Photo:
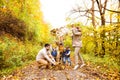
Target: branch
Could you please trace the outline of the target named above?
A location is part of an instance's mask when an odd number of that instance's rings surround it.
[[[85,15],[79,15],[78,17],[79,19],[79,16],[83,17],[84,16],[85,16],[89,18],[93,18],[89,16],[84,14]],[[111,24],[116,24],[120,23],[120,22],[111,22],[113,23]],[[100,20],[102,19],[96,16],[95,17]],[[108,21],[107,21],[104,22],[108,23],[112,23]]]
[[[97,2],[100,13],[101,14],[102,13],[101,8],[101,6],[98,0],[95,1]],[[101,2],[101,1],[100,0],[100,2]]]
[[[74,13],[76,12],[80,12],[78,13],[83,12],[87,12],[94,11],[99,12],[99,10],[93,10],[89,9],[85,10],[82,10],[78,9],[80,10],[74,9],[70,11]]]
[[[107,5],[107,0],[105,0],[104,4],[104,8],[103,13],[105,13],[105,9]]]
[[[74,9],[70,12],[76,13],[77,12],[81,13],[79,12],[87,12],[94,11],[99,12],[99,10],[94,10],[88,9],[86,10]],[[110,10],[112,9],[108,9],[105,7],[101,7],[108,11],[118,13],[120,13],[120,11]],[[99,4],[99,3],[98,2],[98,4]]]
[[[105,10],[116,13],[120,13],[120,11],[111,10],[106,8],[105,9]]]

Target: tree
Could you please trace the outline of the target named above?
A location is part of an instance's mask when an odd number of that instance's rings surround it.
[[[101,0],[96,0],[98,6],[99,12],[101,19],[101,25],[105,25],[105,9],[107,4],[107,0],[105,0],[104,5],[101,4]]]
[[[118,0],[118,11],[120,11],[120,0]],[[120,13],[118,13],[118,24],[120,21]]]
[[[96,0],[98,6],[99,12],[101,19],[101,26],[104,27],[105,25],[105,12],[106,10],[105,9],[107,4],[107,0],[104,1],[104,5],[101,4],[101,0]],[[101,56],[103,57],[105,54],[105,40],[104,42],[105,35],[105,31],[103,30],[100,35],[101,39],[102,37],[102,42],[101,43],[102,47]]]

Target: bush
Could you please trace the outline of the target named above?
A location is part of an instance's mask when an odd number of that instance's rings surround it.
[[[9,33],[15,37],[20,38],[18,39],[24,40],[25,39],[26,31],[27,26],[26,26],[24,22],[17,18],[12,15],[10,10],[7,10],[7,12],[3,12],[0,8],[0,34],[2,34],[4,32]]]
[[[0,52],[0,68],[1,70],[4,66],[4,61],[5,63],[3,53],[1,49]]]

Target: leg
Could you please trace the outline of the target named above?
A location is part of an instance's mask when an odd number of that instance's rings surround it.
[[[78,55],[80,60],[82,63],[83,65],[84,63],[84,61],[81,55],[80,56],[80,52]]]
[[[47,60],[44,59],[40,59],[40,60],[36,62],[42,65],[46,65],[44,66],[48,65],[48,64]]]
[[[79,50],[80,48],[79,47],[75,47],[74,53],[75,57],[75,65],[78,65],[79,62],[78,62]]]
[[[74,70],[76,70],[79,66],[78,62],[79,64],[78,60],[79,54],[79,51],[80,47],[75,47],[74,56],[75,54],[75,65]]]
[[[60,52],[57,53],[56,61],[59,62],[60,62]]]
[[[64,60],[62,60],[64,64],[66,64],[66,60],[64,56],[62,59]]]
[[[61,64],[63,61],[63,59],[62,52],[60,52],[60,56],[59,61]]]
[[[69,56],[67,59],[67,60],[70,66],[71,66],[71,61]]]
[[[84,65],[85,66],[84,60],[83,59],[81,55],[80,56],[80,52],[78,55],[79,57],[80,62],[81,60],[82,65],[80,67],[81,69]]]

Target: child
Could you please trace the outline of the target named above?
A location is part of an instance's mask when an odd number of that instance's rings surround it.
[[[56,62],[57,53],[57,49],[56,48],[52,48],[51,54],[54,58]]]
[[[66,64],[66,60],[71,67],[70,53],[70,47],[66,47],[66,48],[63,54],[63,63]]]
[[[56,62],[57,61],[58,51],[57,42],[55,41],[51,46],[51,54],[54,58]]]
[[[64,47],[63,43],[60,43],[59,46],[59,56],[58,54],[59,58],[59,62],[62,61],[62,56],[64,51]]]

